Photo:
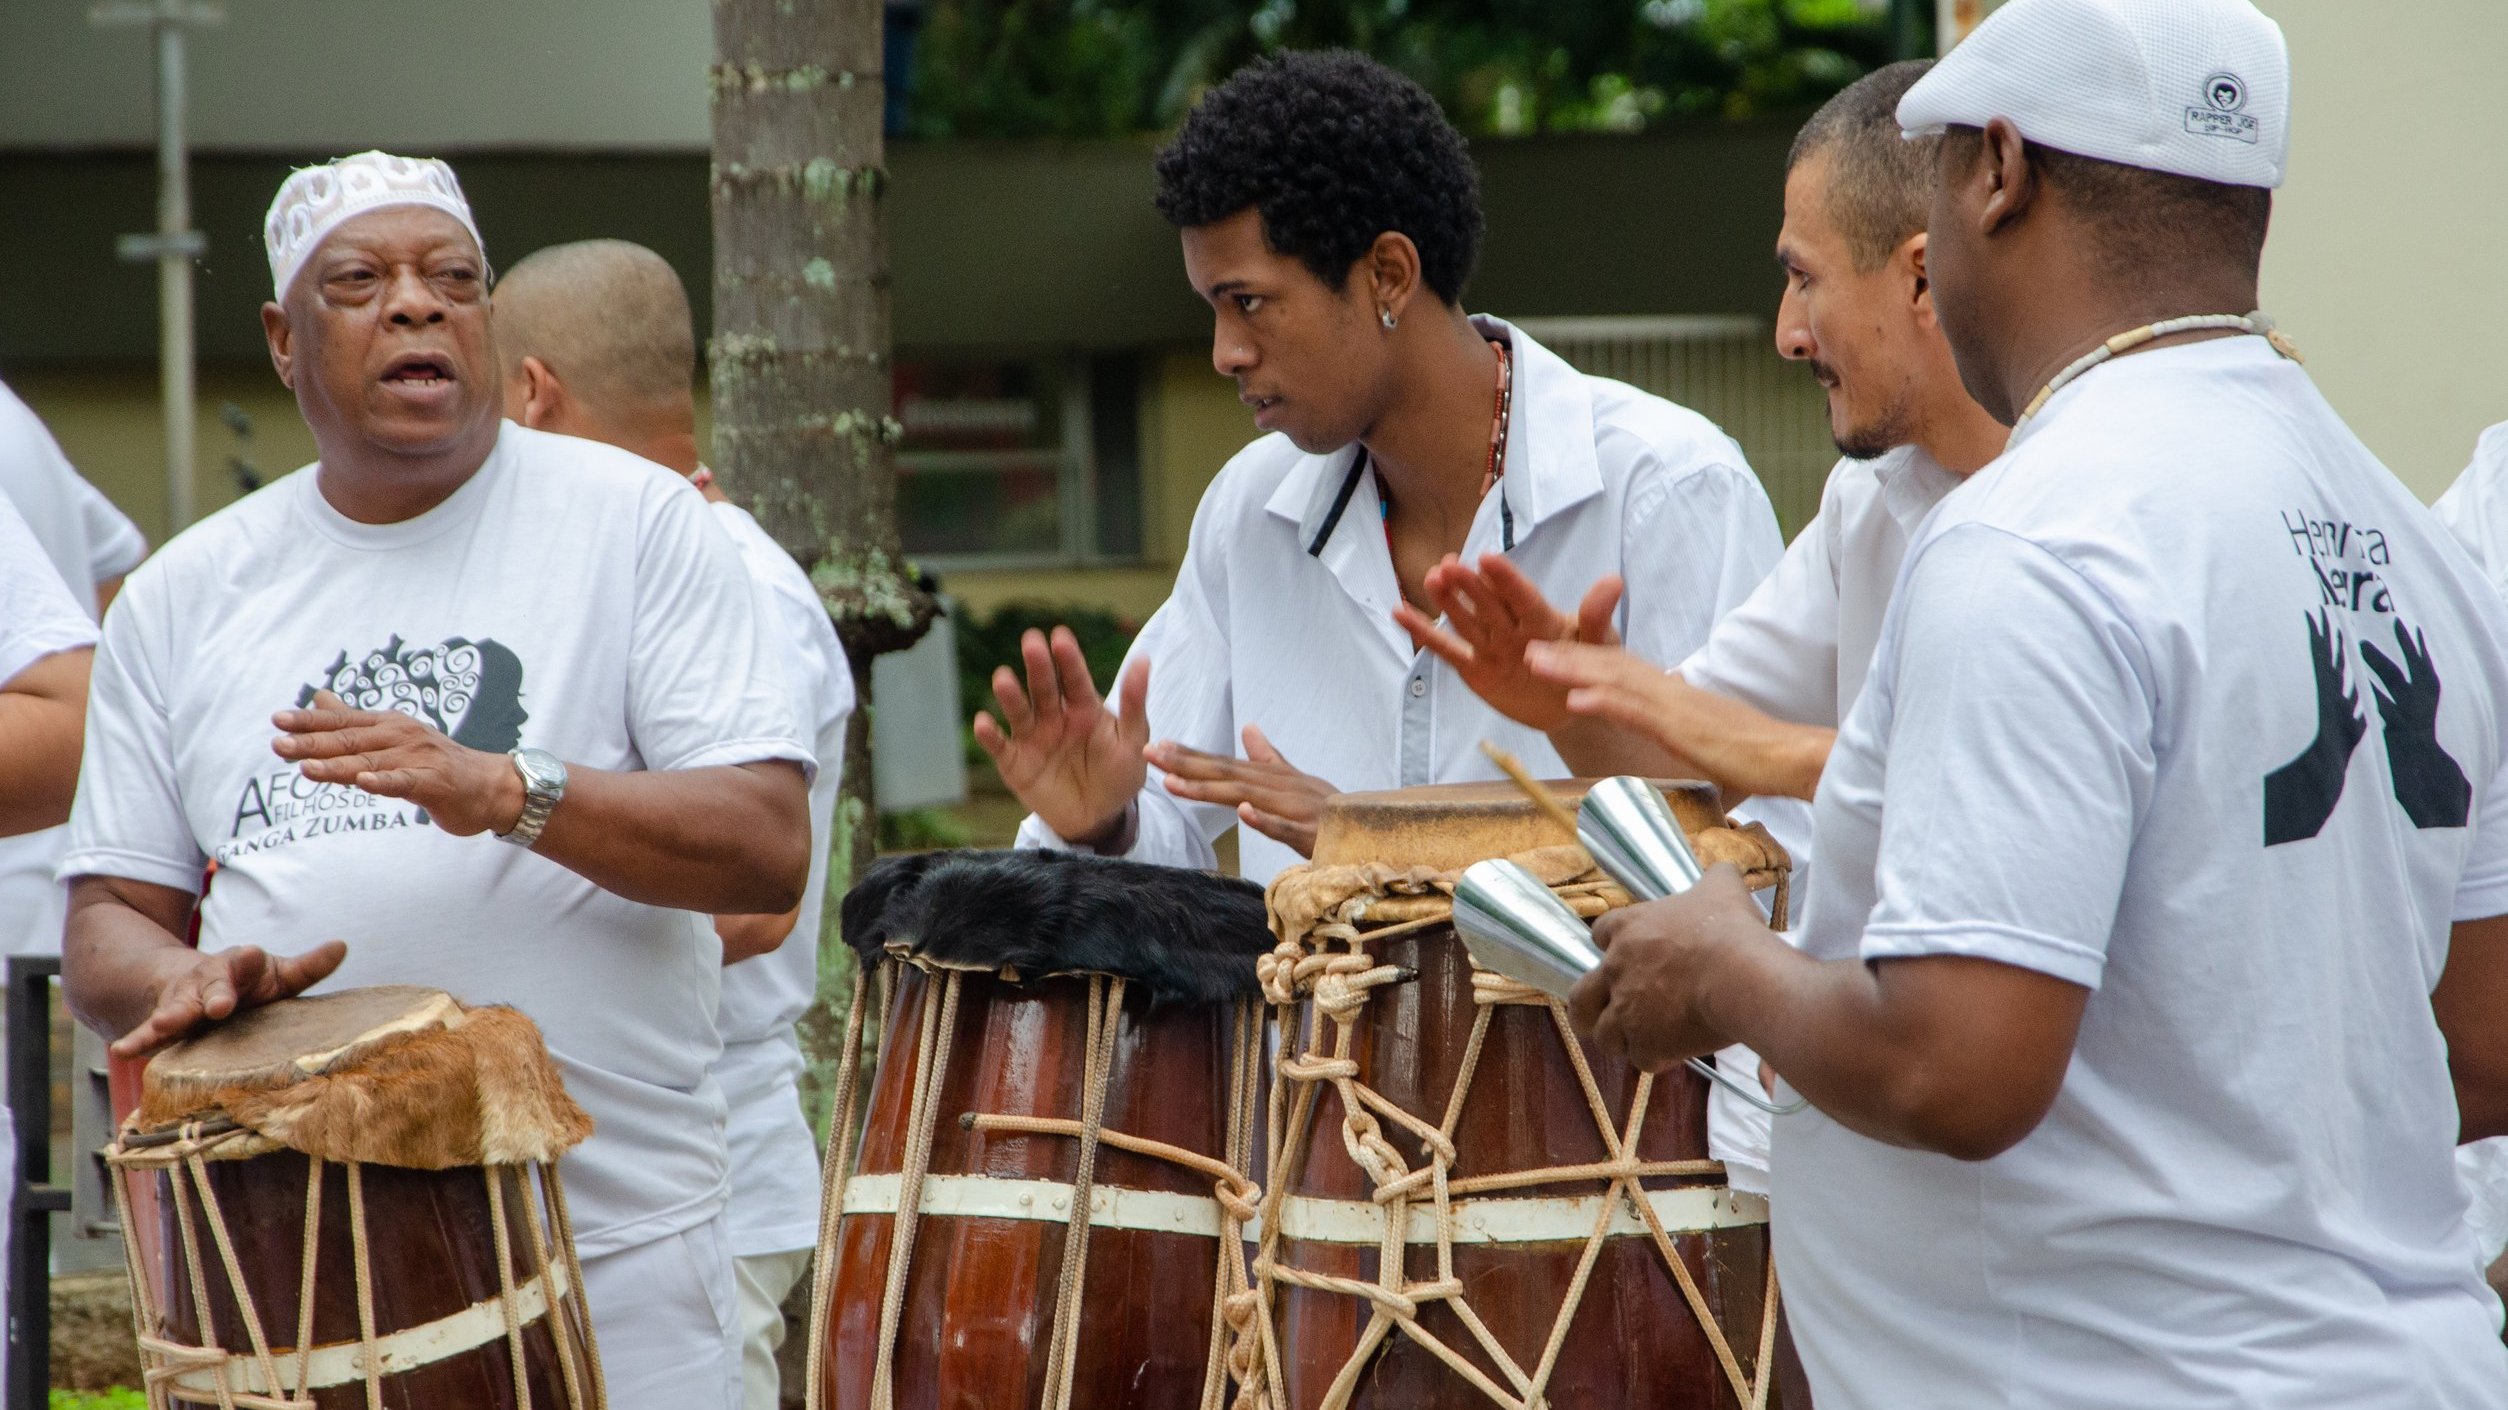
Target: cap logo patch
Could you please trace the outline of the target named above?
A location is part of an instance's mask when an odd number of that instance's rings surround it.
[[[2260,141],[2260,119],[2244,111],[2248,95],[2244,82],[2234,74],[2222,72],[2210,75],[2203,83],[2204,105],[2186,107],[2183,126],[2190,134],[2240,141],[2253,145]]]

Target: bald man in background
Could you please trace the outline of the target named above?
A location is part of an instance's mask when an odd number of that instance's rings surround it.
[[[719,1014],[724,1049],[713,1071],[727,1099],[732,1191],[728,1214],[740,1306],[743,1394],[747,1410],[776,1410],[779,1391],[775,1356],[785,1332],[781,1306],[806,1269],[817,1235],[820,1190],[816,1152],[796,1085],[803,1064],[794,1025],[814,996],[831,824],[855,688],[826,611],[800,567],[742,510],[716,488],[697,451],[694,404],[695,338],[686,290],[668,263],[649,249],[619,240],[594,240],[541,249],[513,267],[495,289],[493,305],[508,419],[530,428],[607,442],[691,479],[712,505],[715,519],[740,550],[770,635],[786,648],[780,659],[795,718],[812,736],[819,767],[809,795],[814,857],[801,906],[781,916],[722,916],[712,920],[726,963]]]

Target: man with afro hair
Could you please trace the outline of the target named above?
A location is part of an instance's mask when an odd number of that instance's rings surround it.
[[[1783,547],[1768,500],[1736,445],[1703,417],[1620,383],[1584,375],[1504,321],[1466,314],[1462,302],[1483,229],[1477,178],[1462,139],[1417,84],[1354,53],[1288,53],[1251,64],[1200,101],[1157,162],[1157,205],[1180,232],[1187,277],[1214,312],[1213,359],[1268,434],[1235,456],[1203,497],[1174,591],[1134,644],[1112,703],[1099,698],[1072,634],[1029,632],[1021,645],[1026,680],[1005,666],[993,677],[1000,718],[978,715],[974,731],[1013,792],[1032,809],[1020,841],[1209,868],[1220,832],[1241,823],[1241,872],[1261,881],[1310,851],[1323,799],[1335,792],[1494,778],[1478,742],[1493,739],[1542,774],[1566,772],[1547,730],[1574,730],[1569,719],[1512,720],[1407,637],[1397,614],[1430,611],[1432,572],[1499,553],[1548,594],[1587,593],[1575,629],[1580,640],[1617,640],[1659,664],[1682,660],[1770,569]]]

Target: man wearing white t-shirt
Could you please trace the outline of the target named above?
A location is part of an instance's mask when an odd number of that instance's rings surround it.
[[[13,838],[56,826],[68,815],[76,782],[95,628],[91,617],[63,581],[8,495],[0,495],[0,837]],[[12,1113],[0,1103],[0,1191],[15,1187],[16,1145]],[[0,1309],[6,1306],[7,1251],[15,1220],[0,1218]],[[0,1335],[0,1380],[6,1380],[7,1338]]]
[[[608,442],[694,480],[737,547],[757,593],[760,616],[775,644],[794,715],[811,740],[818,768],[810,789],[812,868],[800,908],[780,915],[728,915],[711,919],[726,961],[718,1013],[725,1048],[713,1071],[726,1099],[732,1186],[727,1217],[740,1307],[745,1410],[777,1410],[780,1389],[776,1355],[787,1331],[782,1306],[806,1270],[817,1239],[820,1201],[817,1150],[799,1098],[798,1077],[804,1062],[794,1026],[815,996],[831,828],[855,690],[851,672],[826,610],[800,567],[742,508],[727,499],[697,456],[693,391],[696,346],[689,301],[677,274],[657,253],[622,240],[593,240],[543,249],[518,262],[499,282],[493,304],[508,418],[524,426]]]
[[[2481,1281],[2451,1156],[2456,1139],[2508,1130],[2508,645],[2508,613],[2457,546],[2360,444],[2251,314],[2265,228],[2287,145],[2289,66],[2278,29],[2243,0],[2012,0],[1909,92],[1898,113],[1909,132],[1945,130],[1929,233],[1934,300],[1967,386],[2015,434],[2010,450],[1940,505],[1911,544],[1865,687],[1842,728],[1815,803],[1821,876],[1798,951],[1768,937],[1734,875],[1718,870],[1686,896],[1603,919],[1604,964],[1570,1003],[1596,1040],[1651,1066],[1744,1040],[1817,1108],[1778,1126],[1775,1233],[1794,1323],[1822,1410],[2247,1406],[2466,1410],[2508,1403],[2498,1303]]]
[[[0,492],[16,507],[44,553],[93,621],[99,618],[124,576],[146,556],[147,543],[134,523],[76,472],[42,421],[9,387],[0,383]],[[54,874],[67,835],[63,829],[53,828],[0,841],[0,953],[59,952],[63,894]]]
[[[2434,511],[2501,592],[2508,595],[2508,423],[2491,427],[2479,438],[2473,459],[2454,484],[2433,504]],[[2472,1201],[2472,1219],[2495,1287],[2508,1287],[2508,1210],[2508,1139],[2492,1139],[2467,1145],[2458,1151],[2458,1168]]]
[[[1212,866],[1214,839],[1238,825],[1242,875],[1264,881],[1311,849],[1322,802],[1334,792],[1496,778],[1478,743],[1492,738],[1544,774],[1564,767],[1543,733],[1500,716],[1396,625],[1399,604],[1426,601],[1426,574],[1455,553],[1503,552],[1546,590],[1575,592],[1603,571],[1625,574],[1629,590],[1584,625],[1657,662],[1681,659],[1763,578],[1782,550],[1772,510],[1736,445],[1699,415],[1617,382],[1585,375],[1505,322],[1465,314],[1461,298],[1483,230],[1476,176],[1461,138],[1417,84],[1359,55],[1291,53],[1253,63],[1202,99],[1158,160],[1159,207],[1180,232],[1187,276],[1214,312],[1212,358],[1269,433],[1235,456],[1202,498],[1173,594],[1144,628],[1124,665],[1115,710],[1098,698],[1075,640],[1064,629],[1024,641],[1025,686],[1005,667],[993,679],[1002,719],[978,715],[974,732],[1031,814],[1022,845],[1073,846],[1185,866]]]
[[[1790,156],[1778,260],[1787,275],[1775,333],[1783,355],[1806,363],[1827,390],[1832,434],[1845,456],[1830,473],[1819,510],[1766,580],[1673,672],[1609,644],[1575,642],[1576,624],[1501,558],[1442,565],[1428,579],[1446,623],[1406,608],[1403,625],[1494,706],[1523,721],[1559,721],[1549,737],[1576,774],[1708,778],[1728,801],[1810,799],[1839,724],[1860,690],[1907,541],[1936,502],[2001,451],[2007,432],[1966,394],[1933,314],[1924,258],[1934,143],[1902,138],[1894,107],[1931,61],[1887,65],[1835,95],[1799,132]],[[1709,1145],[1736,1188],[1766,1194],[1770,1117],[1719,1084],[1709,1092]],[[1755,810],[1793,853],[1798,903],[1814,883],[1807,811],[1799,802],[1760,803]],[[1718,1066],[1755,1078],[1757,1058],[1738,1046],[1718,1054]]]
[[[106,622],[69,855],[68,994],[79,1014],[135,1055],[228,1013],[318,984],[417,983],[519,1008],[536,1020],[596,1133],[567,1158],[568,1189],[612,1406],[648,1410],[738,1405],[737,1333],[725,1223],[724,1101],[711,1076],[721,949],[685,913],[782,913],[799,902],[809,874],[808,769],[743,568],[693,489],[624,451],[501,422],[482,245],[449,167],[370,152],[293,174],[281,188],[265,228],[277,300],[263,309],[273,362],[311,428],[322,459],[191,528],[134,573]],[[202,947],[182,944],[197,902]],[[199,902],[203,865],[216,860],[217,882]]]

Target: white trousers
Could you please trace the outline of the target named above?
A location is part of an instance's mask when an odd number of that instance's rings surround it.
[[[738,1289],[743,1410],[779,1410],[781,1387],[776,1355],[787,1334],[782,1305],[811,1265],[812,1250],[796,1250],[735,1257],[734,1268]]]
[[[738,1316],[731,1256],[724,1218],[719,1217],[688,1230],[583,1261],[587,1301],[594,1325],[610,1410],[739,1410],[741,1389]]]

